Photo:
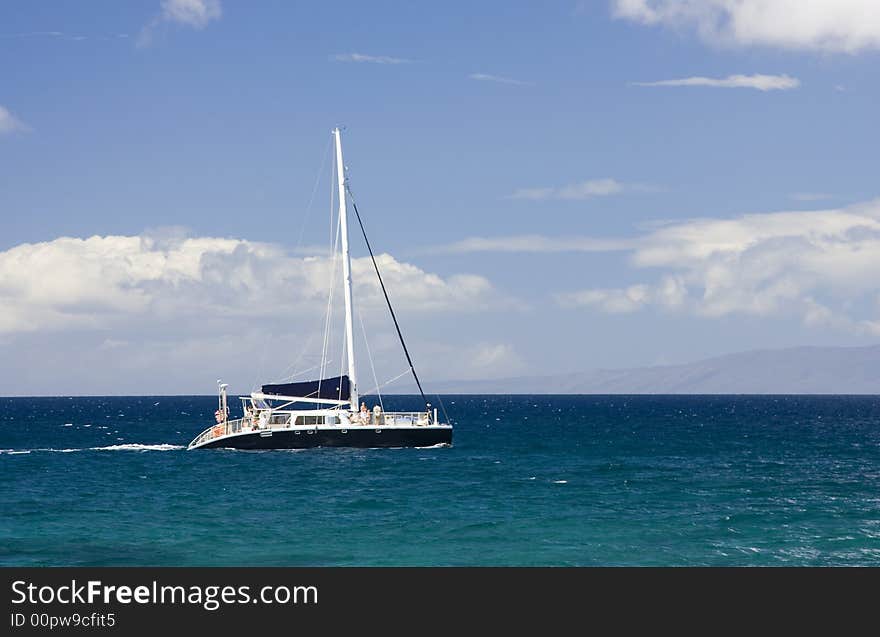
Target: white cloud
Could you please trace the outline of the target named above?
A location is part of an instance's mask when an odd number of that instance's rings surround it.
[[[560,295],[556,299],[563,306],[588,306],[611,312],[633,311],[650,306],[679,310],[710,317],[738,314],[761,316],[797,315],[808,325],[827,324],[856,331],[880,334],[880,309],[870,303],[880,292],[880,213],[880,200],[842,209],[751,214],[732,219],[697,219],[668,224],[633,240],[631,263],[638,268],[652,268],[665,271],[657,283],[641,283],[618,289],[587,289]]]
[[[30,128],[14,116],[11,112],[1,105],[0,106],[0,135],[9,134],[28,131]]]
[[[482,73],[473,73],[468,75],[468,79],[479,81],[483,81],[520,86],[531,86],[532,83],[505,77]]]
[[[330,256],[295,258],[276,245],[210,237],[159,239],[147,236],[96,236],[85,239],[61,238],[38,244],[23,244],[0,253],[0,333],[76,329],[107,329],[131,321],[175,323],[190,320],[221,321],[242,326],[279,316],[320,314],[326,302],[334,265]],[[504,302],[484,277],[466,274],[441,277],[382,253],[376,258],[395,304],[409,312],[463,312],[485,310]],[[385,306],[369,258],[357,258],[351,261],[358,309],[367,315]]]
[[[640,308],[648,299],[649,288],[644,285],[634,285],[624,289],[592,289],[559,295],[558,300],[560,304],[567,307],[588,306],[597,306],[610,313],[630,312]]]
[[[222,17],[222,6],[220,0],[161,0],[159,14],[150,21],[141,31],[137,40],[137,47],[147,47],[152,43],[154,31],[163,23],[185,26],[200,30],[206,27],[211,21],[218,20]]]
[[[657,304],[669,308],[676,308],[682,305],[687,293],[682,280],[677,277],[664,277],[660,285],[652,286],[641,284],[632,285],[626,288],[610,289],[590,289],[556,295],[557,302],[564,307],[582,307],[589,306],[596,307],[608,313],[627,313],[637,311],[651,304]]]
[[[339,62],[369,63],[380,64],[404,64],[411,63],[412,60],[387,56],[379,56],[356,53],[350,53],[346,54],[335,54],[332,59]]]
[[[795,50],[808,50],[855,53],[863,50],[880,48],[880,4],[875,0],[611,0],[612,12],[615,17],[650,25],[660,25],[676,29],[695,29],[702,40],[713,45],[740,46],[764,46]]]
[[[787,75],[770,75],[756,74],[754,75],[731,75],[725,78],[713,78],[697,76],[679,79],[664,80],[648,82],[631,82],[633,86],[656,87],[699,86],[721,88],[750,88],[762,91],[779,90],[790,90],[800,86],[800,81]]]
[[[190,26],[197,29],[203,29],[210,21],[219,19],[222,15],[222,9],[220,0],[161,0],[161,19],[165,21]]]
[[[507,197],[513,199],[536,200],[558,199],[563,200],[582,200],[600,196],[607,196],[620,193],[626,188],[622,183],[610,178],[604,178],[580,182],[561,187],[521,188]]]
[[[336,284],[327,348],[322,347],[326,306],[331,277],[341,282],[341,264],[327,256],[302,257],[271,244],[211,237],[188,238],[173,231],[157,235],[60,238],[42,243],[22,244],[0,253],[0,354],[6,363],[0,370],[0,384],[11,394],[194,393],[212,391],[214,379],[221,377],[238,392],[248,392],[261,382],[318,376],[323,357],[327,374],[340,373],[343,350],[341,285]],[[496,369],[518,369],[518,356],[495,343],[455,339],[445,344],[431,342],[452,320],[465,321],[467,314],[517,310],[520,306],[494,289],[484,277],[468,274],[440,276],[385,254],[376,256],[419,372],[429,391],[431,378],[448,378],[450,368],[482,376]],[[373,366],[381,384],[399,375],[407,367],[368,256],[352,260],[361,389],[374,387]],[[369,367],[363,333],[368,337],[371,355]]]

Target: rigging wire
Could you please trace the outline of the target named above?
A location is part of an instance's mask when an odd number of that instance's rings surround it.
[[[300,351],[300,353],[294,361],[284,369],[280,376],[281,381],[284,382],[291,380],[299,375],[317,368],[317,365],[305,370],[297,371],[297,367],[304,357],[315,337],[315,331],[308,335],[305,346]]]
[[[297,377],[319,368],[321,365],[320,363],[313,366],[299,371],[286,376],[281,377],[281,382],[288,382],[292,381]],[[330,362],[330,359],[326,359],[325,363]]]
[[[377,394],[381,409],[384,414],[385,410],[382,398],[381,392],[379,391],[379,385],[374,365],[374,362],[371,353],[364,324],[361,313],[358,311],[358,317],[362,330],[365,345],[371,369],[376,387]]]
[[[257,385],[257,381],[263,374],[263,370],[265,365],[269,341],[271,334],[266,334],[263,339],[263,345],[258,367],[256,371],[256,375],[252,382],[251,390],[255,392]]]
[[[444,415],[445,422],[451,425],[448,413],[443,402],[442,398],[439,394],[435,394],[439,402],[442,411]]]
[[[310,197],[303,216],[303,221],[300,228],[298,238],[293,249],[294,254],[301,247],[306,227],[310,219],[316,194],[323,174],[332,145],[332,141],[327,142],[321,162],[320,168],[316,175]],[[263,351],[260,361],[257,376],[253,381],[252,386],[252,390],[256,388],[257,379],[262,376],[265,365],[266,352],[269,340],[273,338],[272,334],[267,332],[264,336]],[[304,349],[298,358],[292,365],[288,365],[281,374],[281,378],[285,376],[291,368],[295,368],[302,356]]]
[[[345,184],[346,190],[350,195],[352,206],[354,211],[368,250],[387,305],[392,318],[402,347],[411,371],[422,398],[425,403],[427,408],[429,404],[423,390],[404,339],[383,280],[376,260],[369,241],[352,192],[346,179]]]
[[[302,241],[307,223],[310,218],[310,214],[321,178],[324,172],[324,168],[326,164],[330,149],[332,145],[332,141],[328,141],[323,157],[320,168],[316,176],[316,178],[308,204],[306,208],[306,213],[301,226],[298,240],[295,246],[295,250],[301,246]],[[332,186],[332,179],[331,181],[331,188]]]
[[[334,240],[332,232],[334,215],[333,208],[333,190],[331,189],[330,225],[331,229],[331,242],[332,247],[331,258],[332,264],[327,306],[325,320],[320,373],[318,391],[320,394],[321,383],[325,375],[326,367],[327,354],[330,338],[330,325],[332,313],[332,302],[335,283],[338,259],[337,258],[337,250],[340,237],[341,227],[341,218],[336,219],[336,231]]]
[[[410,369],[408,368],[402,372],[398,375],[391,379],[385,382],[380,385],[377,385],[364,393],[369,394],[393,383],[401,378],[406,375],[410,373]]]
[[[322,344],[321,365],[319,373],[319,394],[320,392],[320,382],[324,375],[325,367],[327,358],[326,354],[328,346],[328,335],[333,289],[333,283],[335,276],[335,249],[333,249],[334,240],[332,235],[335,194],[333,184],[336,171],[335,164],[331,164],[330,178],[328,181],[330,189],[329,204],[329,221],[330,237],[328,242],[331,247],[331,252],[330,256],[332,264],[327,306],[325,311],[324,324],[322,332]]]

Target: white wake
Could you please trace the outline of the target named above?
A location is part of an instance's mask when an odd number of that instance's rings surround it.
[[[66,448],[62,449],[50,448],[24,449],[0,449],[0,455],[23,455],[35,452],[70,453],[88,451],[136,451],[140,452],[153,451],[173,451],[186,449],[183,445],[165,444],[152,444],[128,443],[113,445],[96,447],[80,448]]]

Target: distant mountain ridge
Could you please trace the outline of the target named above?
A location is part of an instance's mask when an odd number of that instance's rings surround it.
[[[860,347],[801,347],[773,350],[758,350],[719,356],[691,363],[626,369],[601,369],[576,373],[488,380],[470,380],[429,382],[426,389],[433,393],[496,394],[880,394],[880,345]]]

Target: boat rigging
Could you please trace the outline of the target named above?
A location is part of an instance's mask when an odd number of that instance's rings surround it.
[[[215,423],[193,439],[187,449],[225,448],[242,449],[293,449],[319,447],[420,447],[449,446],[452,442],[452,424],[441,422],[437,411],[427,400],[405,341],[360,214],[348,184],[342,154],[341,131],[337,126],[333,131],[335,145],[339,231],[341,237],[346,374],[302,382],[263,384],[259,390],[241,398],[243,416],[229,420],[227,385],[218,381],[218,408],[215,414]],[[362,403],[358,409],[359,397],[353,328],[352,276],[348,226],[348,197],[370,255],[371,261],[408,364],[425,406],[424,412],[385,412],[380,404],[369,410]]]

